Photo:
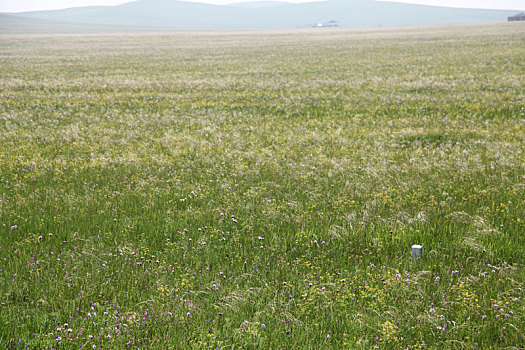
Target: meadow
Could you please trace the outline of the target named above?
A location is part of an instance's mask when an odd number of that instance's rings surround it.
[[[525,24],[516,23],[448,27],[274,32],[167,33],[107,35],[5,35],[0,37],[0,347],[11,349],[423,349],[523,349],[525,345]],[[422,243],[427,254],[413,263],[410,246]]]

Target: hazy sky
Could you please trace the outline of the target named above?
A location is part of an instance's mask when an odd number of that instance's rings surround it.
[[[95,5],[118,5],[131,0],[0,0],[0,12],[14,12],[56,9],[72,7]],[[435,5],[462,7],[490,8],[513,9],[520,9],[525,10],[525,0],[400,0],[397,2],[405,2]],[[185,0],[188,1],[202,2],[214,4],[223,4],[236,2],[255,1],[260,0]],[[297,3],[312,1],[313,0],[283,0],[285,1]]]

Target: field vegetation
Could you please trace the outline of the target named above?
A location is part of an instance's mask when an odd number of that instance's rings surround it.
[[[0,48],[0,347],[12,349],[115,349],[134,348],[229,349],[421,349],[524,349],[525,339],[525,25],[519,23],[408,29],[156,34],[146,35],[2,36]],[[426,256],[413,263],[410,250],[412,244],[423,244]]]

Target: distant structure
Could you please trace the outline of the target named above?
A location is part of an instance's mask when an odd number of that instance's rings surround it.
[[[326,21],[310,23],[308,26],[309,27],[317,28],[321,28],[338,27],[339,26],[337,21],[333,21],[333,20],[331,21]]]
[[[508,20],[509,22],[514,21],[525,21],[525,13],[523,12],[514,16],[508,17]]]

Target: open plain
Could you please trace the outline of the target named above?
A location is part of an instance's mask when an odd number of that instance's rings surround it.
[[[420,349],[523,349],[525,345],[525,29],[524,23],[361,30],[299,30],[288,32],[245,32],[97,35],[3,35],[0,39],[0,347],[12,349],[103,349],[144,348],[218,349]],[[411,245],[423,244],[426,256],[412,262]]]

